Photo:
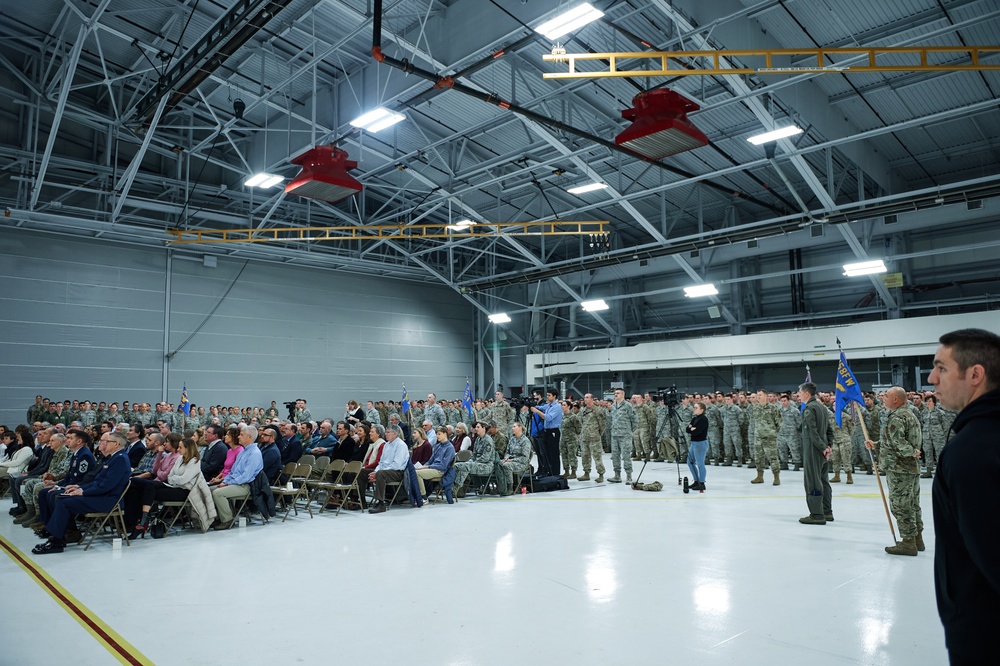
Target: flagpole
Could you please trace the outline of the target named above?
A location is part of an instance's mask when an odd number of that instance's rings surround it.
[[[892,520],[887,500],[876,462],[873,457],[872,450],[866,446],[873,469],[874,474],[876,479],[894,543],[898,542]],[[860,421],[863,433],[866,442],[871,441],[864,418],[861,416]],[[842,358],[844,358],[839,337],[835,339]],[[847,404],[852,405],[856,404],[861,407],[857,400],[852,400]],[[860,408],[858,411],[860,417]],[[846,366],[846,359],[844,363]]]
[[[866,446],[873,469],[874,474],[877,481],[887,518],[893,538],[894,543],[898,540],[894,529],[888,504],[881,480],[877,464],[873,457],[872,450]],[[865,441],[871,441],[867,429],[864,418],[861,416],[860,421]],[[855,400],[850,404],[858,404]]]

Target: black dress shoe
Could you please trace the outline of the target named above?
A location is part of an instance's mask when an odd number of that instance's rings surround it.
[[[35,546],[31,551],[35,554],[63,553],[65,544],[61,540],[57,540],[51,537],[49,540],[41,544]]]
[[[385,502],[378,502],[367,511],[371,514],[375,514],[385,512],[387,509]]]
[[[35,531],[36,536],[47,539],[53,536],[43,526],[43,528]]]

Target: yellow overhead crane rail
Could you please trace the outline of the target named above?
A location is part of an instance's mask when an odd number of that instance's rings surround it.
[[[421,225],[376,225],[308,227],[294,227],[250,229],[181,230],[175,229],[166,231],[175,238],[167,241],[167,245],[188,245],[197,244],[330,241],[372,241],[376,240],[490,238],[502,235],[517,236],[562,236],[607,234],[609,221],[605,220],[597,221],[579,221],[554,220],[542,221],[494,223],[475,223],[471,226],[456,228],[460,225],[435,224]]]
[[[1000,70],[1000,62],[991,63],[983,62],[986,57],[1000,53],[1000,46],[948,46],[944,47],[890,47],[820,48],[753,50],[659,51],[567,54],[559,47],[553,49],[553,53],[542,55],[544,61],[568,63],[568,72],[543,73],[543,79],[584,79],[591,78],[696,76],[738,74],[862,73],[914,71],[938,72]],[[813,58],[815,64],[788,66],[775,65],[774,58],[784,56]],[[660,69],[619,69],[619,61],[658,61]],[[932,54],[947,55],[961,55],[968,59],[968,65],[934,61]],[[577,61],[602,61],[607,70],[579,71],[575,68]],[[762,59],[757,66],[743,67],[721,67],[723,58],[739,58],[751,65],[755,59]],[[838,64],[829,59],[841,55],[840,60],[861,58],[862,64]],[[903,64],[884,64],[887,58]]]

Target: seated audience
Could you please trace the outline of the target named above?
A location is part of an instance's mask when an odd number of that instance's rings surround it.
[[[427,493],[425,487],[425,481],[439,481],[447,471],[454,459],[456,453],[452,444],[447,438],[445,429],[440,427],[438,441],[434,446],[430,457],[423,466],[417,468],[416,473],[421,497],[427,498]]]
[[[409,459],[406,445],[400,439],[396,430],[391,428],[387,432],[380,424],[375,424],[374,428],[378,430],[380,434],[384,432],[387,439],[382,443],[379,463],[374,470],[369,473],[368,482],[375,482],[375,505],[369,509],[369,513],[380,513],[386,511],[385,489],[388,482],[401,482]]]
[[[257,436],[257,429],[252,426],[244,426],[240,431],[239,444],[243,447],[236,459],[230,472],[223,478],[221,483],[212,491],[212,495],[218,516],[218,523],[213,529],[220,530],[230,529],[234,519],[231,506],[228,500],[246,498],[250,493],[250,485],[263,469],[263,462],[261,452],[256,442]]]

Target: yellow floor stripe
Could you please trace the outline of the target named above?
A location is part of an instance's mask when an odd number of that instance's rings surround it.
[[[153,662],[148,659],[66,590],[2,535],[0,535],[0,546],[16,564],[22,568],[47,593],[58,603],[87,631],[100,643],[122,664],[153,666]]]

